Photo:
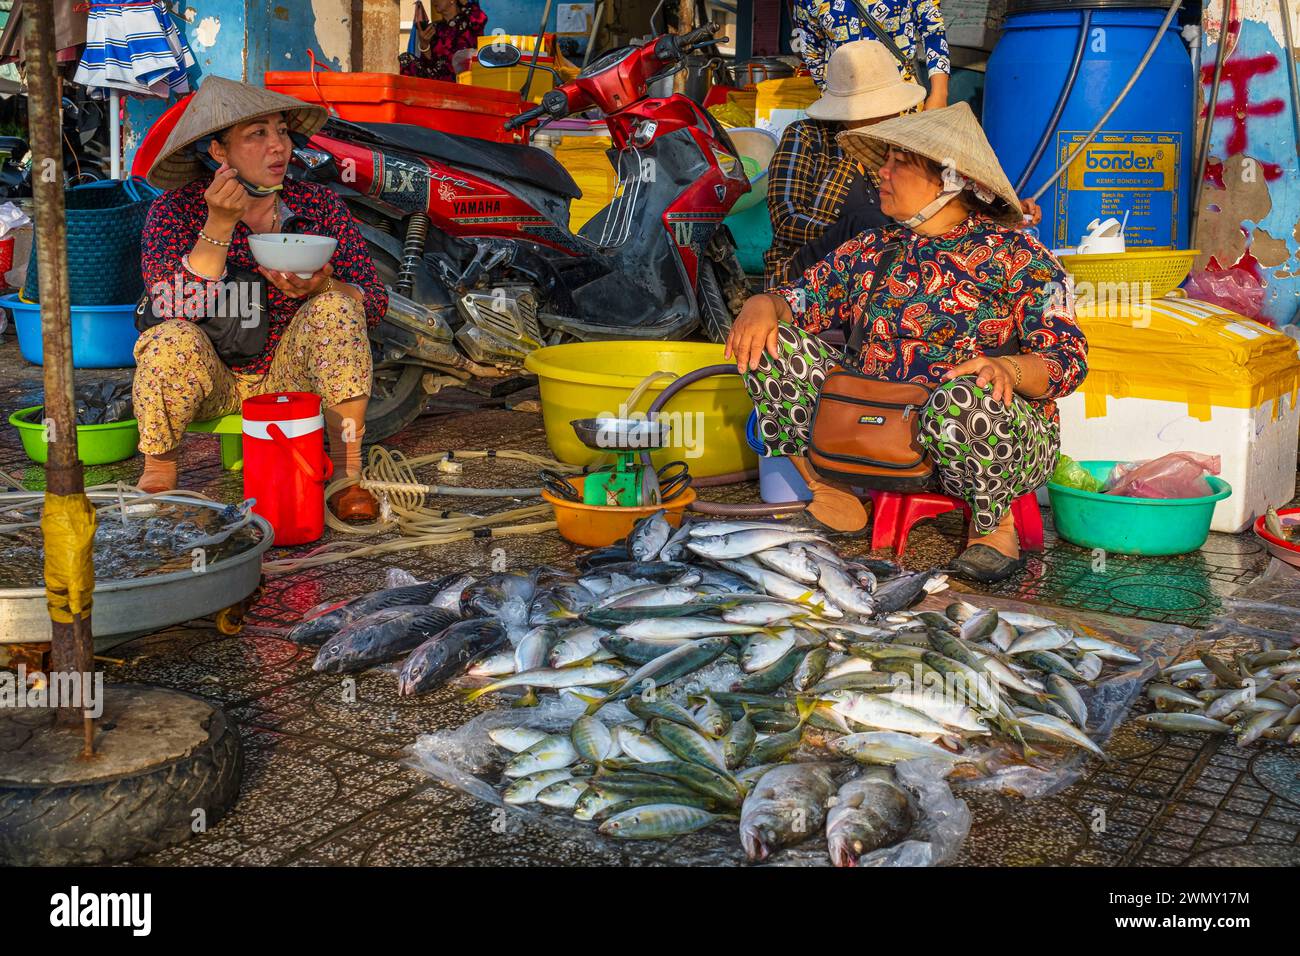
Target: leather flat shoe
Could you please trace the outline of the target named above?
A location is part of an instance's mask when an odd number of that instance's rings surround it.
[[[1025,566],[1025,561],[1023,557],[1017,559],[1007,556],[987,545],[977,544],[970,546],[957,557],[949,566],[948,570],[960,577],[982,583],[996,583],[1006,579]]]
[[[355,484],[347,487],[334,494],[329,500],[328,504],[331,511],[339,520],[358,523],[373,522],[377,520],[379,508],[376,498],[367,490]]]

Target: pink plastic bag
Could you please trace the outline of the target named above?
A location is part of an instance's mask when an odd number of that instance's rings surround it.
[[[1218,271],[1203,270],[1192,273],[1186,281],[1184,287],[1189,298],[1211,303],[1249,318],[1257,318],[1264,304],[1265,291],[1259,280],[1238,268]]]
[[[1104,493],[1128,497],[1173,499],[1205,497],[1213,493],[1205,474],[1219,475],[1222,459],[1217,455],[1206,455],[1193,452],[1175,452],[1150,461],[1117,464],[1106,482]]]

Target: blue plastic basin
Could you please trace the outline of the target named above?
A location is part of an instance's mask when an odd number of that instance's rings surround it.
[[[135,305],[71,306],[71,337],[74,368],[122,368],[135,366],[133,351],[138,335],[134,322]],[[43,349],[40,304],[23,302],[16,293],[0,297],[0,305],[12,315],[22,357],[35,365],[43,365]]]
[[[759,474],[760,496],[766,504],[781,504],[797,501],[810,501],[813,497],[804,479],[786,456],[766,456],[764,443],[757,433],[757,415],[756,410],[748,419],[746,431],[747,444],[759,455]]]

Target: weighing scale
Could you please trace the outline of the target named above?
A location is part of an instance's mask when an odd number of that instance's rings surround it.
[[[595,470],[588,474],[583,484],[582,500],[584,504],[611,507],[641,507],[645,502],[644,477],[649,464],[649,453],[667,447],[670,427],[656,419],[634,419],[607,417],[574,420],[570,422],[579,440],[591,450],[616,456],[614,464]],[[685,462],[675,461],[664,465],[657,473],[662,501],[671,500],[690,484],[690,476]],[[577,492],[568,484],[571,500],[577,500]]]

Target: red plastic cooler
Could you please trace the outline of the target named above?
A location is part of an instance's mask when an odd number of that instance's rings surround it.
[[[309,71],[267,71],[263,77],[267,88],[310,103],[333,107],[341,119],[353,122],[406,123],[446,132],[494,141],[512,143],[525,142],[525,134],[522,130],[507,131],[503,128],[505,120],[532,107],[532,103],[521,100],[517,93],[387,73],[341,73],[322,70],[314,73]]]
[[[274,543],[279,546],[314,542],[322,536],[324,528],[324,485],[332,475],[333,467],[325,452],[324,423],[319,395],[301,392],[285,392],[254,396],[243,402],[244,495],[256,500],[253,511],[267,520],[274,528]]]

